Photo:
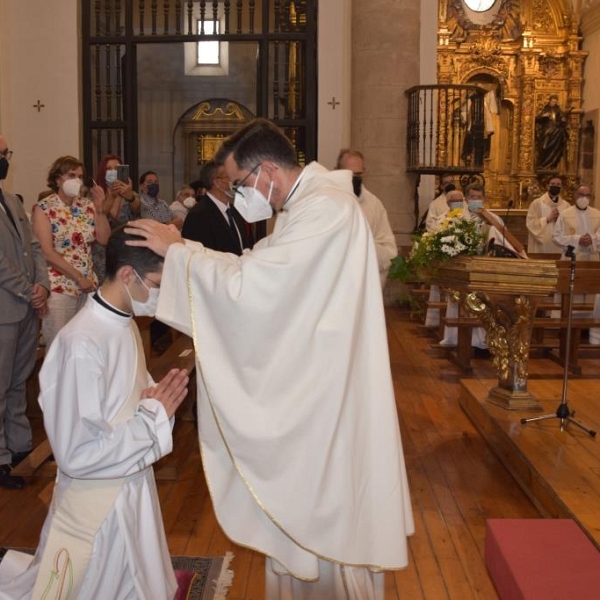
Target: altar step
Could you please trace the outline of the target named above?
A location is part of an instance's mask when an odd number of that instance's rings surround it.
[[[528,389],[538,400],[542,407],[542,412],[508,411],[486,401],[489,390],[498,384],[496,379],[461,379],[460,405],[475,426],[544,517],[572,519],[579,525],[596,547],[600,550],[600,441],[571,424],[561,431],[559,419],[554,418],[543,421],[521,424],[521,418],[555,413],[561,402],[563,381],[556,379],[529,379]],[[575,379],[568,382],[567,402],[576,419],[592,430],[600,431],[600,386],[597,379]]]

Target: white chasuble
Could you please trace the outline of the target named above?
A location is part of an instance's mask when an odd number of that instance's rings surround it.
[[[239,257],[213,251],[193,242],[172,245],[166,257],[157,317],[195,338],[198,367],[199,436],[205,473],[219,523],[232,541],[265,553],[296,578],[314,582],[319,576],[318,559],[379,570],[398,569],[407,565],[406,536],[413,532],[413,522],[391,377],[383,307],[375,248],[369,228],[353,193],[348,171],[329,172],[315,162],[306,167],[278,217],[273,233]]]

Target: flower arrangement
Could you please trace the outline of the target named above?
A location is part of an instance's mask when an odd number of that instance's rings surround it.
[[[485,238],[481,228],[481,221],[477,219],[464,219],[462,209],[454,209],[448,213],[443,221],[435,230],[417,235],[413,237],[413,246],[407,258],[400,255],[393,260],[388,276],[393,279],[398,279],[402,281],[419,280],[423,278],[434,269],[436,265],[458,255],[477,255],[483,253]]]

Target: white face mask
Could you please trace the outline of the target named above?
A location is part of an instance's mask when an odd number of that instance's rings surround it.
[[[191,209],[196,203],[196,198],[193,196],[189,196],[184,199],[182,203],[186,208]]]
[[[63,182],[62,189],[65,194],[69,197],[74,198],[79,195],[82,184],[82,180],[78,178],[74,179],[68,179]]]
[[[131,305],[132,311],[135,316],[143,316],[154,317],[156,313],[160,289],[158,288],[149,288],[134,269],[134,273],[142,284],[148,291],[148,298],[145,302],[141,302],[134,299],[126,285],[125,288],[131,301]]]
[[[251,223],[271,218],[274,214],[270,202],[273,186],[273,182],[271,180],[268,199],[256,188],[260,173],[259,169],[256,179],[255,186],[251,187],[244,186],[235,190],[234,206],[247,222]]]
[[[576,199],[576,203],[577,207],[583,210],[587,208],[590,200],[588,196],[581,196],[583,197],[579,197]]]
[[[105,177],[105,181],[108,186],[112,186],[112,185],[117,179],[117,170],[115,169],[111,169],[106,171]]]

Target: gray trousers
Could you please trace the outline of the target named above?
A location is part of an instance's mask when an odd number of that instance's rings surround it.
[[[26,383],[27,379],[34,369],[38,336],[38,319],[36,311],[29,308],[26,318],[19,322],[7,324],[0,324],[0,465],[9,464],[12,459],[12,453],[29,451],[32,447],[32,436],[30,423],[26,415],[27,406],[26,389]]]

